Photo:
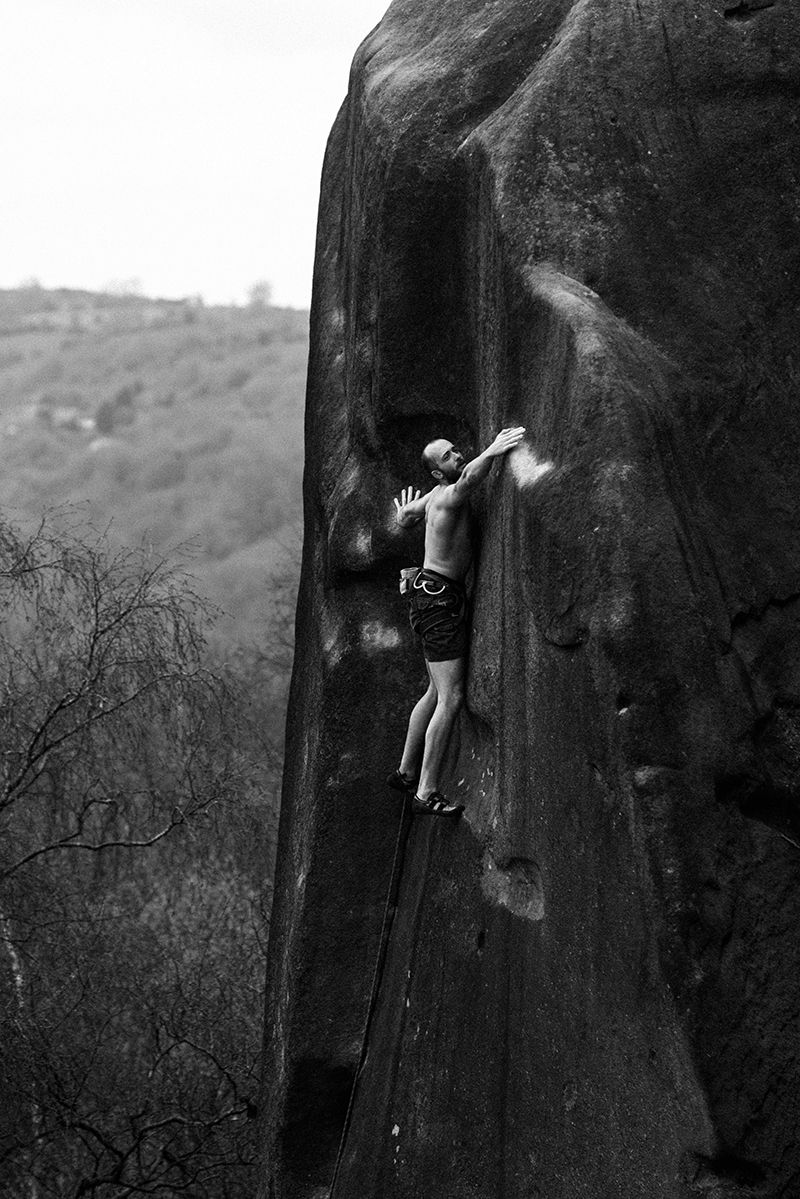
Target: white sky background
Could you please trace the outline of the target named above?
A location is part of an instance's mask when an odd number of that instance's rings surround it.
[[[0,159],[5,177],[0,195],[0,287],[13,287],[33,276],[45,287],[101,288],[135,278],[147,295],[170,297],[200,294],[210,303],[243,302],[250,284],[265,279],[273,285],[273,303],[305,308],[309,304],[320,171],[326,138],[347,88],[350,62],[357,46],[386,11],[387,0],[5,0],[0,51]]]

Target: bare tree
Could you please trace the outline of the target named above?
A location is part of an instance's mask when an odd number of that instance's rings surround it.
[[[220,745],[214,744],[215,769],[208,769],[209,732],[224,722],[225,688],[202,666],[201,605],[185,581],[161,561],[150,562],[142,552],[120,551],[111,556],[103,539],[93,544],[41,525],[26,542],[7,536],[0,560],[0,577],[3,624],[0,634],[0,818],[3,834],[0,881],[40,856],[57,852],[151,845],[221,796],[229,782],[229,761],[219,770]]]
[[[265,925],[263,861],[271,815],[265,793],[271,780],[253,678],[231,667],[213,672],[206,662],[204,629],[207,613],[184,574],[141,551],[111,551],[104,537],[47,520],[26,535],[0,524],[0,996],[4,1034],[0,1041],[0,1076],[6,1101],[0,1120],[0,1196],[48,1196],[179,1194],[220,1199],[248,1194],[252,1184],[254,1094]]]

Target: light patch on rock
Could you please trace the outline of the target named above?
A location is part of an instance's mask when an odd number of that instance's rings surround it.
[[[397,648],[400,644],[400,634],[396,628],[387,626],[378,621],[369,621],[362,624],[361,635],[361,647],[369,652],[383,651]]]
[[[519,917],[532,921],[540,921],[545,915],[544,896],[540,870],[535,862],[527,858],[513,858],[497,863],[489,853],[485,855],[481,886],[484,896],[490,901],[506,908]]]
[[[335,307],[331,306],[327,315],[327,324],[329,333],[333,334],[343,332],[346,322],[346,313],[344,307],[340,306]]]
[[[659,790],[665,790],[670,776],[670,772],[659,766],[644,765],[633,772],[633,783],[637,791],[643,791],[651,794]]]
[[[332,668],[338,665],[344,654],[344,647],[341,635],[341,622],[328,611],[323,615],[322,628],[322,648],[327,666]]]
[[[508,456],[508,464],[518,486],[525,488],[533,486],[542,478],[554,470],[556,465],[551,461],[539,459],[535,452],[527,445],[522,444]]]
[[[351,780],[358,772],[355,753],[345,752],[340,757],[337,763],[336,769],[327,774],[325,778],[325,786],[327,790],[333,790],[343,785],[346,781]]]
[[[354,492],[358,488],[360,480],[360,473],[358,463],[351,457],[349,457],[340,473],[336,491],[344,495],[348,495]]]
[[[605,614],[605,626],[607,631],[620,633],[631,626],[634,615],[634,598],[629,592],[618,589],[608,597]]]
[[[616,460],[611,462],[604,464],[600,471],[600,476],[605,487],[609,489],[613,489],[615,484],[622,482],[626,482],[636,471],[636,467],[633,463]]]

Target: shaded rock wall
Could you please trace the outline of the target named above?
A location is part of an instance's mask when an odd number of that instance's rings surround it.
[[[338,1175],[336,1199],[586,1199],[800,1196],[800,807],[800,511],[798,305],[800,8],[787,0],[397,0],[360,49],[326,155],[316,265],[307,423],[306,540],[268,992],[263,1196],[293,1199],[327,1196],[362,1044],[401,809],[381,780],[398,758],[407,712],[425,676],[394,585],[397,566],[419,559],[421,543],[393,527],[391,497],[419,474],[418,450],[435,433],[481,448],[503,422],[526,424],[527,445],[493,475],[482,498],[467,702],[446,785],[468,805],[458,827],[415,823],[408,836],[397,909]]]

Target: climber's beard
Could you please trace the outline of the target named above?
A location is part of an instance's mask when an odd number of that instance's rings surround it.
[[[455,482],[460,478],[466,464],[463,457],[460,454],[459,457],[453,459],[441,467],[441,471],[447,483],[451,483]]]

